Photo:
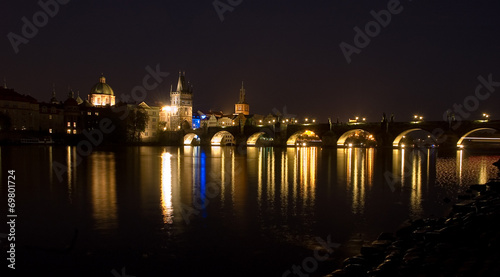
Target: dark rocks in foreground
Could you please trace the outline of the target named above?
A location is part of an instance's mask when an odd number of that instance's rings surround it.
[[[346,259],[341,268],[325,276],[481,276],[500,276],[500,181],[491,181],[484,185],[471,185],[468,194],[461,196],[462,202],[454,204],[451,213],[446,217],[434,219],[428,218],[407,222],[395,233],[382,233],[376,240],[361,247],[360,254]]]

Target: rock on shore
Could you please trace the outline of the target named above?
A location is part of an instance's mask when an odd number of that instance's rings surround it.
[[[462,202],[453,205],[453,209],[447,217],[432,219],[421,219],[405,223],[396,233],[383,233],[374,241],[361,247],[360,254],[344,260],[342,267],[325,276],[435,276],[500,276],[500,226],[500,185],[500,181],[491,181],[484,185],[471,185],[467,195],[461,196]]]

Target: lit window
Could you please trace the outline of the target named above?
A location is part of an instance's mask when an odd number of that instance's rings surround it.
[[[52,129],[49,129],[49,133],[52,133]]]
[[[71,134],[71,129],[67,129],[67,133],[70,134]]]
[[[71,127],[71,124],[68,120],[67,125],[69,127]]]
[[[95,115],[98,116],[100,114],[97,112],[95,112]]]
[[[52,115],[49,115],[49,119],[51,120],[52,119]]]
[[[76,122],[73,122],[73,127],[77,128],[76,127]]]
[[[78,132],[75,130],[73,130],[73,134],[76,134]]]
[[[88,113],[87,111],[87,115],[91,115],[91,114],[90,110]]]

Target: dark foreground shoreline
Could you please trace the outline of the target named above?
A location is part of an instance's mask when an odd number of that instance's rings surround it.
[[[332,272],[324,277],[339,276],[500,276],[500,226],[500,180],[496,179],[482,185],[471,185],[466,195],[461,195],[462,202],[455,204],[448,216],[440,218],[428,218],[407,222],[394,233],[382,233],[376,240],[361,247],[358,255],[345,259],[340,268]]]

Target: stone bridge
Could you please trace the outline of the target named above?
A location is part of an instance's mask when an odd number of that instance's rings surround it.
[[[464,140],[472,134],[486,132],[492,134],[500,131],[500,120],[457,121],[453,122],[437,121],[391,122],[364,122],[333,124],[285,124],[277,123],[273,125],[247,126],[213,127],[182,131],[183,144],[218,145],[245,145],[294,146],[306,136],[309,144],[334,147],[344,147],[349,146],[355,137],[362,137],[373,144],[365,146],[390,147],[401,147],[406,137],[418,131],[427,135],[426,142],[428,146],[453,147],[460,146]]]

